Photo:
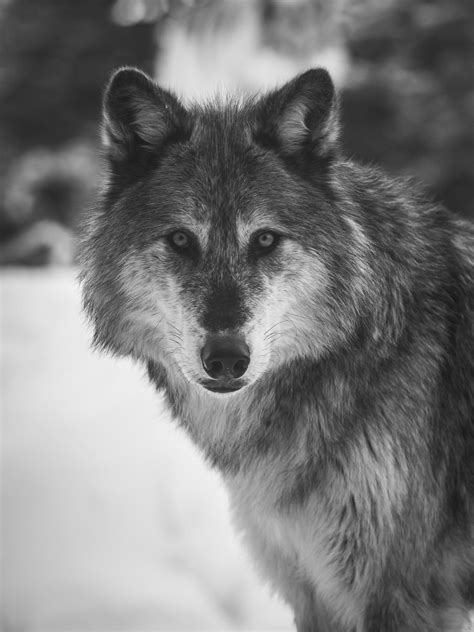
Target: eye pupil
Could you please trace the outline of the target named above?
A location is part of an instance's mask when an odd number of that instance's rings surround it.
[[[273,252],[280,242],[280,234],[271,230],[264,230],[255,234],[254,235],[250,243],[250,254],[255,257],[263,257]]]
[[[268,232],[259,235],[258,240],[259,245],[264,248],[267,248],[273,245],[275,239],[272,233]]]
[[[172,234],[172,240],[174,244],[178,247],[182,248],[187,246],[189,243],[189,239],[187,235],[183,232],[179,231],[177,231]]]

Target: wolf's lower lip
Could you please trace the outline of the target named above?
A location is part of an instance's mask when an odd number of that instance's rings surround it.
[[[234,392],[240,390],[241,387],[217,387],[205,386],[206,389],[216,393],[227,393]]]

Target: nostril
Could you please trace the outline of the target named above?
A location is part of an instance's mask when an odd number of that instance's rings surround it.
[[[249,351],[248,346],[240,338],[233,336],[219,336],[210,338],[206,343],[201,352],[202,363],[205,370],[210,377],[214,379],[233,378],[238,379],[246,372],[250,362]]]
[[[249,358],[245,357],[244,357],[242,358],[241,358],[235,362],[232,368],[232,373],[234,378],[238,378],[242,376],[246,371],[248,367],[249,363]]]
[[[219,360],[213,360],[210,363],[207,368],[205,363],[204,367],[207,371],[213,378],[217,378],[224,374],[225,373],[224,364]]]

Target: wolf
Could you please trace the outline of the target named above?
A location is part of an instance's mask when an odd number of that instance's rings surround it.
[[[363,166],[345,157],[340,145],[338,96],[325,69],[310,69],[275,90],[248,99],[222,98],[203,104],[186,105],[139,70],[122,67],[112,77],[103,96],[103,127],[106,167],[101,195],[86,227],[81,254],[84,307],[93,324],[95,345],[120,356],[130,356],[146,366],[152,384],[163,393],[173,414],[211,464],[219,470],[229,493],[234,519],[261,572],[293,610],[298,632],[458,632],[468,624],[474,593],[474,228],[431,200],[418,184],[389,177],[373,166]]]

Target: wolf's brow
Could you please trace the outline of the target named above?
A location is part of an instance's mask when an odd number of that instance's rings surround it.
[[[176,217],[176,221],[167,223],[167,225],[163,227],[163,233],[168,233],[174,231],[185,230],[195,235],[202,247],[206,247],[208,242],[210,232],[212,228],[210,222],[196,221],[188,215],[184,215]]]
[[[237,219],[237,233],[239,241],[243,245],[247,244],[252,234],[260,230],[266,229],[286,232],[287,229],[279,222],[277,218],[273,217],[267,213],[258,213],[248,220]]]

